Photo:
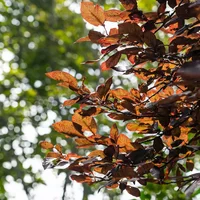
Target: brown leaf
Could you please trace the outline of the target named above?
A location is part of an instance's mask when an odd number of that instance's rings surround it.
[[[126,186],[126,191],[130,194],[136,197],[140,197],[140,190],[138,188],[130,186]]]
[[[119,27],[119,34],[127,34],[134,35],[140,37],[141,37],[143,33],[142,34],[142,30],[141,28],[138,24],[129,22],[126,22],[118,25]]]
[[[40,146],[44,149],[51,149],[55,146],[51,143],[46,141],[42,141],[41,143],[40,141]]]
[[[66,120],[62,120],[64,121],[57,122],[53,124],[53,128],[58,132],[65,134],[70,137],[83,137],[81,138],[85,137],[82,132],[79,132],[81,131],[76,129],[78,128],[76,128],[74,123],[70,121]]]
[[[54,148],[60,153],[62,153],[62,146],[60,144],[56,144]]]
[[[86,116],[95,116],[105,111],[101,108],[99,107],[90,107],[90,108],[86,110],[87,109],[82,110],[84,109],[81,110],[80,114],[85,117]]]
[[[59,153],[53,152],[49,152],[46,156],[46,157],[53,158],[60,158],[61,156],[61,154]]]
[[[145,31],[144,34],[143,42],[147,44],[149,47],[153,47],[154,48],[156,46],[157,42],[156,36],[154,35],[155,34],[149,31]]]
[[[113,9],[109,9],[111,10],[105,11],[106,22],[107,21],[116,22],[122,20],[120,16],[121,12],[120,10]]]
[[[108,70],[117,65],[121,57],[121,54],[122,53],[118,52],[109,57],[106,61],[102,63],[100,67],[102,71]]]
[[[82,132],[86,131],[90,131],[91,133],[96,134],[97,130],[97,126],[96,122],[94,118],[89,116],[83,116],[76,112],[72,117],[72,121],[77,124],[81,127]]]
[[[183,79],[190,80],[199,80],[200,78],[200,60],[196,60],[196,61],[187,62],[183,64],[181,68],[178,70],[177,71],[177,75],[180,75]]]
[[[98,5],[94,5],[94,3],[92,2],[81,2],[81,14],[84,19],[91,24],[95,26],[103,25],[105,21],[105,17],[104,10]]]
[[[134,100],[134,96],[130,93],[132,92],[128,92],[127,90],[121,88],[117,88],[117,89],[110,90],[109,94],[115,98],[120,99],[120,100],[125,99]]]
[[[112,45],[118,45],[118,40],[119,42],[120,36],[118,35],[112,35],[110,36],[109,36],[102,38],[99,39],[98,42],[101,46],[106,47],[106,46],[110,47]]]
[[[75,43],[84,42],[86,42],[91,41],[89,37],[87,36],[80,38],[78,40],[77,39]]]
[[[96,43],[100,43],[97,41],[101,38],[105,37],[106,36],[97,31],[90,30],[88,36],[91,41],[91,42]]]
[[[127,126],[126,126],[129,131],[131,131],[136,132],[136,131],[140,133],[146,133],[153,128],[148,124],[144,124],[140,123],[139,124],[136,122],[130,122],[132,123],[128,123]]]
[[[117,125],[115,124],[113,124],[110,131],[110,137],[116,144],[119,133],[117,127]]]
[[[126,10],[138,9],[137,8],[137,1],[135,0],[120,0],[121,3]]]
[[[131,143],[131,141],[126,135],[122,134],[121,133],[118,137],[117,142],[117,146],[118,144],[120,149],[119,150],[120,152],[132,150],[136,150],[135,149]]]
[[[141,176],[150,172],[150,171],[154,166],[154,164],[152,163],[145,163],[145,164],[138,166],[137,172],[138,172],[140,176]]]
[[[76,138],[75,141],[78,146],[78,148],[86,148],[92,146],[94,146],[94,143],[90,141],[86,138]]]
[[[71,179],[76,181],[80,183],[91,183],[92,182],[92,178],[86,175],[71,175],[71,177],[70,175]]]
[[[71,106],[75,104],[80,98],[78,97],[79,98],[75,97],[77,98],[66,100],[64,101],[63,106]]]
[[[64,82],[65,84],[74,88],[78,88],[78,84],[76,79],[70,74],[66,72],[58,71],[54,71],[46,73],[46,77],[47,76],[50,78],[55,80]]]
[[[126,116],[126,113],[123,114],[111,113],[107,115],[109,116],[109,117],[115,120],[123,120],[124,121],[129,120],[133,118],[133,116],[128,114]]]
[[[88,157],[92,158],[93,157],[101,156],[99,157],[103,158],[105,157],[104,151],[100,150],[95,150],[91,152],[90,152],[88,156]]]
[[[187,160],[186,163],[186,167],[188,171],[192,171],[194,168],[194,162],[191,160]]]

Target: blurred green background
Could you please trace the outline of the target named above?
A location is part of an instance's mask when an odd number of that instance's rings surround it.
[[[48,197],[49,200],[58,199],[76,199],[77,188],[80,189],[79,193],[83,199],[89,199],[89,195],[94,193],[98,186],[92,187],[85,185],[83,187],[72,184],[68,176],[71,172],[64,170],[48,170],[44,172],[42,166],[42,160],[45,155],[38,143],[43,140],[47,140],[53,143],[60,143],[64,148],[66,152],[73,151],[77,151],[72,141],[66,140],[62,136],[51,129],[51,124],[62,119],[69,119],[73,111],[73,108],[65,108],[61,105],[66,98],[74,97],[68,90],[58,87],[55,82],[45,77],[45,73],[54,70],[62,70],[68,72],[73,75],[80,81],[83,76],[87,77],[86,82],[87,85],[94,88],[106,78],[112,72],[107,72],[101,73],[97,64],[90,66],[80,64],[84,61],[98,58],[98,53],[97,46],[89,43],[73,43],[79,38],[87,35],[88,31],[84,22],[79,13],[78,1],[66,0],[0,0],[0,114],[0,163],[1,167],[0,174],[0,200],[18,199],[22,200],[31,199],[37,200],[46,199],[48,193],[54,192],[57,196]],[[185,199],[183,194],[174,190],[175,186],[169,185],[161,187],[149,184],[142,192],[141,199]],[[94,194],[101,199],[123,199],[120,195],[119,191],[104,191],[104,194]],[[155,0],[149,0],[147,1],[139,1],[139,6],[146,11],[150,11],[155,8]],[[114,73],[115,85],[123,85],[127,88],[131,80],[121,77]],[[119,7],[119,3],[111,0],[97,2],[102,5],[107,9],[113,7]],[[106,133],[109,129],[107,120],[102,118],[101,124],[103,124],[102,133]],[[124,199],[134,199],[130,195]],[[54,181],[59,183],[57,186],[53,185]]]

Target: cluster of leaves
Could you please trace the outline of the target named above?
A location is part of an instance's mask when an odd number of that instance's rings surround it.
[[[48,72],[47,76],[55,80],[60,81],[59,85],[71,89],[77,97],[65,101],[64,106],[80,105],[73,115],[71,121],[65,120],[55,123],[53,126],[56,131],[63,134],[68,138],[74,138],[78,148],[89,148],[93,146],[97,149],[84,156],[71,153],[63,154],[59,145],[54,145],[45,141],[40,144],[43,148],[53,150],[47,154],[44,164],[45,168],[67,165],[68,169],[80,173],[70,177],[74,180],[83,183],[93,184],[99,182],[106,182],[102,187],[113,188],[119,187],[121,191],[125,190],[135,196],[140,196],[140,190],[133,185],[137,182],[144,186],[149,182],[159,184],[177,183],[179,188],[189,184],[186,192],[189,196],[194,190],[200,179],[200,174],[187,175],[187,171],[192,171],[194,167],[194,156],[200,148],[199,144],[200,134],[199,130],[200,102],[199,80],[200,76],[200,31],[200,1],[192,2],[188,0],[157,0],[157,11],[145,13],[137,8],[137,0],[120,0],[125,11],[112,9],[105,11],[99,5],[95,5],[91,2],[81,2],[81,14],[84,20],[95,26],[103,26],[105,33],[91,30],[86,37],[80,38],[77,42],[91,41],[101,46],[101,59],[105,59],[100,66],[102,70],[112,69],[125,74],[131,74],[139,79],[138,87],[128,90],[112,87],[112,78],[107,79],[105,83],[98,86],[94,93],[85,86],[83,79],[81,86],[74,77],[67,73],[59,71]],[[117,125],[113,123],[108,136],[100,135],[95,117],[102,113],[112,120],[125,121],[127,130],[139,136],[133,140],[124,133],[119,133]],[[117,22],[118,27],[107,30],[105,21]],[[120,69],[120,60],[126,56],[129,64]],[[168,34],[169,38],[165,43],[159,39],[161,33]],[[100,60],[89,60],[87,65]],[[148,68],[150,62],[155,65]]]

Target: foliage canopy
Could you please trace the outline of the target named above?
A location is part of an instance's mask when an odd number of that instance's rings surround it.
[[[73,99],[69,99],[64,102],[64,106],[72,106],[76,104],[80,105],[74,112],[71,120],[63,120],[52,125],[57,132],[64,134],[67,138],[73,138],[78,148],[88,148],[90,152],[86,155],[80,155],[73,153],[63,154],[60,144],[54,145],[45,141],[41,142],[42,148],[50,150],[47,154],[43,164],[44,168],[66,166],[68,169],[79,173],[71,176],[71,179],[83,183],[93,184],[99,182],[103,182],[102,187],[111,188],[119,187],[121,191],[125,190],[133,196],[140,197],[140,190],[134,184],[146,185],[147,183],[166,184],[176,183],[179,188],[187,186],[185,195],[190,196],[198,184],[200,177],[199,173],[187,174],[194,169],[194,158],[200,148],[199,143],[200,91],[199,87],[200,69],[200,25],[200,1],[178,0],[158,0],[155,12],[144,12],[138,9],[137,0],[120,0],[124,10],[111,9],[106,11],[100,6],[91,2],[81,2],[81,14],[84,20],[95,26],[100,26],[104,28],[104,32],[90,30],[88,36],[81,38],[76,42],[91,42],[101,46],[101,56],[99,60],[86,61],[85,64],[92,64],[102,59],[100,67],[102,71],[111,69],[124,74],[138,77],[138,86],[127,90],[122,87],[114,88],[112,78],[107,79],[105,83],[100,85],[93,91],[87,88],[83,79],[81,83],[68,73],[59,71],[52,71],[45,75],[59,82],[59,85],[73,91],[76,95]],[[100,135],[96,118],[102,114],[107,116],[109,120],[116,121],[112,126],[108,135]],[[118,121],[124,121],[127,132],[133,133],[133,137],[128,137],[126,133],[120,133],[117,126]],[[117,23],[117,27],[108,29],[106,21]],[[168,35],[168,40],[161,40],[163,33]]]

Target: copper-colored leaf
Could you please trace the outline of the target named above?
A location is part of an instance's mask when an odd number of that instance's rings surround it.
[[[117,125],[115,124],[113,124],[110,131],[110,137],[116,144],[119,133],[117,127]]]
[[[123,99],[127,99],[134,100],[134,97],[126,90],[121,88],[117,88],[117,89],[110,90],[109,94],[110,92],[110,96],[111,95],[116,98],[122,100]]]
[[[101,150],[95,150],[91,152],[90,152],[88,156],[89,157],[95,157],[100,156],[102,158],[106,157],[105,156],[104,152]]]
[[[107,21],[116,22],[122,20],[120,16],[121,12],[120,10],[113,9],[109,9],[111,10],[105,11],[106,22]]]
[[[93,2],[81,2],[81,14],[84,19],[91,24],[96,26],[103,25],[104,23],[106,18],[105,17],[104,10],[98,5],[94,5]]]
[[[128,123],[127,126],[126,126],[129,131],[132,131],[137,132],[135,131],[142,133],[144,133],[149,132],[147,131],[151,129],[151,126],[149,124],[145,124],[134,122],[130,122],[132,123]]]
[[[80,98],[75,98],[73,99],[65,100],[63,104],[63,106],[71,106],[75,104],[79,99]]]
[[[46,157],[53,158],[60,158],[61,156],[61,154],[59,153],[53,152],[49,152],[46,156]]]
[[[76,79],[70,74],[66,72],[58,71],[54,71],[46,73],[46,77],[47,75],[48,77],[58,81],[61,81],[66,83],[70,85],[68,86],[70,86],[74,88],[78,88],[78,84]]]
[[[64,121],[57,122],[53,124],[53,128],[58,132],[65,134],[70,137],[85,137],[82,132],[79,132],[81,131],[76,129],[78,128],[76,128],[74,123],[70,121],[66,120],[62,120]]]
[[[106,47],[108,46],[109,49],[110,45],[118,45],[118,40],[119,42],[120,36],[118,35],[112,35],[110,36],[109,36],[102,38],[99,39],[98,42],[101,46]]]
[[[41,143],[40,141],[40,146],[44,149],[51,149],[55,146],[51,143],[46,141],[42,141]]]
[[[77,39],[75,43],[84,42],[86,42],[91,41],[89,37],[87,36],[80,38],[78,40]]]
[[[129,150],[127,151],[131,150],[135,150],[134,146],[131,144],[131,140],[125,135],[124,134],[120,134],[118,137],[117,141],[117,145],[119,145],[119,151],[121,152],[125,151]]]
[[[94,143],[90,141],[86,138],[76,138],[75,141],[79,148],[84,148],[89,147],[94,145]]]
[[[130,186],[126,186],[126,191],[130,194],[136,197],[140,197],[140,190],[138,188]]]
[[[54,148],[60,153],[62,153],[62,146],[60,144],[56,144]]]
[[[108,70],[117,65],[121,57],[121,53],[119,52],[116,53],[108,58],[106,61],[101,64],[101,66],[100,66],[103,71]]]
[[[91,183],[92,182],[92,178],[86,175],[71,175],[71,177],[70,175],[71,179],[76,181],[80,183]]]
[[[87,131],[89,131],[93,133],[94,134],[96,134],[97,130],[97,126],[96,122],[94,118],[89,116],[83,116],[76,112],[72,117],[72,121],[77,124],[81,127],[82,132]]]

